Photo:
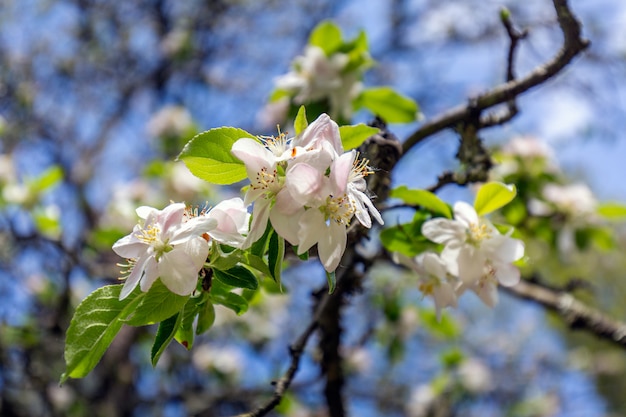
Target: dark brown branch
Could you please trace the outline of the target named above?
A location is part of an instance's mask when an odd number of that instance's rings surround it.
[[[454,128],[460,123],[469,118],[475,113],[512,100],[521,94],[543,83],[557,74],[579,54],[589,46],[589,41],[581,37],[581,25],[568,7],[567,0],[553,0],[559,24],[564,36],[563,45],[554,57],[543,65],[537,67],[523,78],[506,82],[479,96],[468,104],[455,107],[427,121],[404,142],[403,147],[405,153],[425,138],[448,128]]]
[[[618,321],[607,316],[603,312],[588,306],[574,298],[571,294],[536,283],[523,280],[513,287],[500,287],[506,292],[520,298],[535,302],[560,315],[572,329],[584,330],[601,338],[612,342],[623,348],[626,347],[626,323]]]

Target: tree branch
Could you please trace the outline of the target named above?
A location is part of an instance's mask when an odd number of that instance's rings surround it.
[[[572,329],[583,330],[616,344],[623,348],[626,347],[626,323],[618,321],[607,316],[602,312],[577,300],[570,294],[564,291],[547,287],[538,283],[523,280],[513,287],[500,287],[506,292],[516,297],[535,302],[559,314]]]
[[[589,46],[590,42],[581,37],[581,25],[568,7],[567,0],[553,0],[559,24],[564,36],[563,45],[554,57],[543,65],[537,67],[523,78],[512,80],[498,86],[474,99],[470,103],[453,108],[429,120],[407,138],[403,145],[404,153],[427,137],[445,129],[454,127],[459,123],[469,118],[477,111],[479,112],[514,99],[519,95],[543,83],[560,72],[566,66],[581,52]]]

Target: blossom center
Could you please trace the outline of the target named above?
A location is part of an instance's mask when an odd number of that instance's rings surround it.
[[[490,238],[492,233],[490,229],[487,224],[483,223],[475,224],[477,223],[471,223],[469,227],[468,235],[468,239],[470,243],[477,245],[482,241]]]
[[[289,144],[290,140],[287,138],[287,134],[279,131],[278,137],[270,136],[259,136],[263,143],[266,148],[270,151],[276,156],[279,157],[283,155],[285,151],[289,148]]]
[[[348,182],[354,182],[374,173],[368,165],[370,160],[366,159],[359,159],[358,152],[353,164],[353,166],[350,172]]]
[[[139,240],[151,246],[155,253],[158,262],[161,255],[168,252],[174,248],[168,243],[170,239],[162,240],[160,227],[157,225],[150,225],[150,226],[142,230],[136,235]]]
[[[254,184],[250,184],[253,190],[273,190],[278,184],[278,174],[276,169],[274,169],[270,172],[267,167],[263,167],[259,172],[257,172]]]
[[[325,214],[327,218],[339,224],[342,224],[348,226],[355,212],[354,206],[347,195],[345,194],[338,197],[330,197],[327,199],[326,210]]]

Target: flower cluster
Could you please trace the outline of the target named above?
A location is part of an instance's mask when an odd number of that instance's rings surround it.
[[[498,302],[497,285],[513,286],[520,280],[520,272],[512,263],[524,256],[524,245],[522,241],[500,233],[489,220],[479,217],[472,206],[464,202],[457,202],[454,206],[454,219],[437,218],[426,221],[422,227],[422,234],[433,242],[444,245],[441,254],[425,252],[413,259],[400,255],[396,255],[396,261],[413,269],[420,277],[419,288],[423,294],[433,296],[438,316],[442,308],[449,306],[456,306],[458,297],[467,290],[475,292],[486,305],[492,307]]]
[[[275,231],[282,237],[297,248],[298,254],[303,254],[316,244],[320,259],[328,273],[335,270],[345,250],[347,229],[354,215],[364,227],[372,227],[371,215],[382,225],[383,220],[368,196],[364,177],[371,173],[366,160],[359,160],[356,151],[344,152],[337,124],[326,114],[322,114],[295,138],[288,138],[283,133],[276,137],[263,137],[262,142],[244,137],[233,144],[232,153],[245,164],[250,185],[245,197],[245,204],[254,203],[251,226],[244,247],[249,246],[263,235],[269,220]]]
[[[196,289],[199,271],[203,266],[209,253],[209,241],[212,237],[218,242],[238,247],[243,241],[242,233],[247,229],[249,216],[241,199],[235,198],[220,203],[208,212],[194,213],[182,203],[173,203],[161,210],[145,206],[137,208],[137,214],[144,222],[135,226],[133,232],[117,241],[113,246],[113,250],[119,255],[129,260],[124,286],[120,294],[120,299],[126,298],[139,284],[142,291],[147,292],[158,277],[171,292],[181,295],[189,295]]]
[[[114,243],[113,249],[117,254],[128,259],[124,286],[119,299],[124,299],[138,286],[146,293],[158,277],[171,292],[181,295],[189,295],[196,289],[199,271],[204,266],[210,251],[209,241],[213,239],[218,243],[245,250],[263,235],[269,220],[277,234],[296,247],[299,255],[317,244],[319,256],[325,269],[330,273],[337,268],[347,243],[347,228],[354,216],[368,229],[372,224],[371,215],[382,225],[383,220],[368,196],[364,177],[371,173],[366,160],[359,160],[356,151],[344,152],[337,124],[324,113],[293,139],[281,133],[278,137],[242,138],[233,143],[231,152],[244,163],[250,182],[244,201],[238,198],[223,201],[208,211],[194,214],[181,203],[173,203],[162,210],[144,206],[136,210],[143,222],[135,226],[133,232]],[[254,203],[251,222],[247,207]]]

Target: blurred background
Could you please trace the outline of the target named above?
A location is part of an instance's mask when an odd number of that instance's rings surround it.
[[[219,126],[236,126],[258,135],[275,133],[266,103],[276,77],[288,71],[291,60],[302,51],[312,27],[324,19],[332,19],[349,39],[365,29],[376,66],[366,74],[366,85],[389,85],[417,101],[426,120],[505,80],[508,39],[499,19],[500,7],[509,7],[514,24],[530,32],[519,48],[516,69],[521,76],[554,55],[561,41],[550,0],[477,0],[291,1],[269,0],[137,0],[122,2],[99,0],[0,0],[0,415],[5,416],[226,416],[250,410],[272,391],[270,383],[286,369],[289,347],[309,318],[312,291],[325,283],[324,273],[315,263],[303,263],[284,272],[286,294],[262,293],[243,317],[219,309],[215,326],[188,351],[173,343],[154,370],[148,361],[153,328],[124,328],[98,367],[86,378],[58,384],[63,369],[64,335],[75,306],[93,289],[118,281],[120,259],[109,248],[136,223],[135,208],[140,205],[165,206],[170,200],[213,204],[240,191],[236,188],[215,188],[194,178],[174,157],[196,132]],[[491,311],[470,296],[437,324],[432,303],[405,291],[397,271],[383,265],[371,269],[364,292],[353,296],[345,316],[343,342],[348,376],[346,395],[352,416],[626,416],[626,358],[623,351],[584,333],[574,332],[541,308],[502,294],[499,306]],[[588,183],[589,190],[581,192],[595,201],[625,201],[626,3],[619,0],[570,1],[592,46],[558,77],[519,98],[520,113],[510,124],[482,132],[487,145],[499,147],[518,137],[532,137],[548,148],[552,163],[573,183]],[[587,283],[577,295],[619,320],[626,318],[626,291],[623,226],[615,223],[613,244],[582,251],[585,245],[548,251],[540,244],[528,246],[530,268],[557,286],[575,277]],[[431,137],[407,155],[393,173],[394,185],[431,186],[443,169],[454,169],[458,138],[451,132]],[[317,356],[312,342],[291,391],[273,415],[325,416]],[[446,187],[440,195],[448,202],[472,196],[466,188]],[[420,124],[389,126],[402,141]],[[358,112],[354,121],[369,121],[372,115]],[[393,212],[385,219],[391,224],[400,219]]]

